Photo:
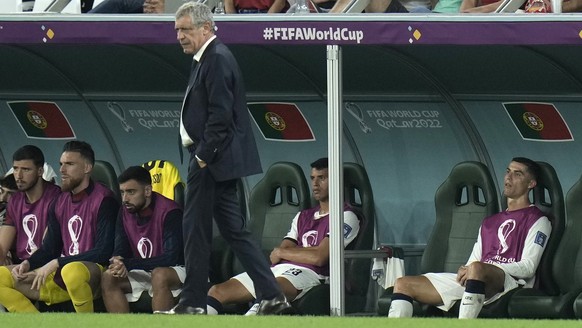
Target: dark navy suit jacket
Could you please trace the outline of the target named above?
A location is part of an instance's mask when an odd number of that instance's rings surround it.
[[[238,178],[262,172],[260,161],[247,107],[244,84],[239,66],[230,50],[218,39],[214,39],[205,50],[199,64],[195,67],[190,79],[184,102],[183,114],[183,124],[190,137],[194,140],[196,149],[195,154],[202,160],[206,162],[211,173],[215,180],[224,181]]]

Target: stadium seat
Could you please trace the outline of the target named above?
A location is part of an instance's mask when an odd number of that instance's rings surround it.
[[[364,250],[369,251],[373,250],[375,218],[375,208],[372,188],[366,171],[361,165],[354,163],[343,163],[344,183],[344,199],[354,210],[360,220],[360,230],[357,237],[347,246],[344,254],[345,258],[345,313],[362,312],[365,308],[370,277],[370,267],[371,257],[350,257],[351,253]],[[330,315],[330,286],[326,283],[313,288],[301,298],[292,303],[299,313],[309,315]]]
[[[370,2],[370,0],[352,0],[342,9],[342,13],[362,13],[366,7]]]
[[[421,272],[456,272],[460,266],[465,264],[476,241],[480,224],[484,218],[499,211],[499,203],[496,188],[488,168],[483,163],[472,161],[466,161],[458,164],[454,167],[447,178],[436,191],[435,198],[436,220],[421,259]],[[390,307],[392,289],[388,289],[378,300],[378,314],[386,316]],[[414,302],[414,315],[419,316],[431,316],[441,314],[436,308]]]
[[[93,180],[99,182],[103,184],[113,191],[117,200],[120,201],[121,199],[117,177],[115,170],[112,165],[108,162],[103,160],[95,160],[95,162],[91,176]]]
[[[152,189],[170,199],[174,200],[183,207],[184,203],[185,186],[178,169],[172,162],[164,160],[154,160],[142,164],[142,166],[148,170],[152,177]]]
[[[60,13],[81,14],[81,0],[35,0],[33,12],[45,12]]]
[[[248,204],[250,217],[249,228],[255,238],[261,242],[261,247],[266,259],[274,248],[279,246],[283,238],[288,231],[293,218],[298,212],[311,206],[309,186],[302,169],[299,165],[289,162],[276,162],[270,166],[263,177],[254,187],[250,195]],[[242,266],[236,262],[234,269],[235,274],[243,271]]]
[[[514,13],[527,1],[525,0],[503,0],[497,8],[496,8],[494,12],[497,13]]]
[[[523,289],[516,292],[511,298],[509,305],[509,313],[511,317],[522,318],[574,318],[573,304],[576,297],[582,290],[581,271],[575,271],[581,268],[582,263],[578,258],[581,246],[580,239],[582,231],[582,223],[580,195],[582,190],[580,179],[568,192],[566,201],[567,215],[567,220],[564,220],[564,203],[559,182],[555,188],[560,190],[550,197],[554,207],[545,211],[552,222],[552,232],[538,271],[540,287],[535,289]]]
[[[91,9],[95,8],[104,1],[106,0],[93,0],[93,3],[91,4],[91,8],[88,8],[87,11],[91,10]]]
[[[221,235],[215,222],[213,222],[213,236],[212,249],[210,259],[210,270],[209,277],[211,284],[217,284],[225,281],[234,275],[233,266],[234,256],[230,247]],[[237,182],[237,192],[241,213],[246,222],[248,220],[247,207],[247,189],[243,179],[239,179]]]
[[[260,241],[263,254],[267,260],[273,248],[279,246],[283,238],[288,231],[294,217],[299,211],[311,207],[311,202],[308,184],[302,169],[299,165],[289,162],[276,162],[270,166],[262,178],[254,187],[248,199],[249,218],[247,224],[254,238]],[[220,272],[211,274],[211,283],[217,283],[222,282],[239,273],[245,271],[240,262],[235,257],[232,250],[228,247],[223,239],[218,234],[213,241],[213,252],[211,256],[211,269]],[[226,306],[224,310],[227,313],[245,313],[247,306]],[[241,186],[239,182],[239,198],[241,195]]]
[[[528,294],[534,290],[540,290],[554,295],[558,292],[558,288],[552,274],[552,262],[562,235],[564,230],[565,218],[565,214],[563,193],[561,185],[557,175],[554,169],[550,164],[543,162],[537,162],[540,166],[541,170],[536,186],[530,193],[530,198],[533,204],[545,213],[551,222],[552,226],[552,232],[536,273],[537,277],[537,283],[534,289],[513,290],[495,302],[484,306],[479,316],[485,318],[495,318],[512,317],[516,315],[509,312],[510,302],[513,302],[513,297],[520,293]],[[450,312],[456,316],[458,312],[459,302],[455,306]],[[506,197],[502,197],[502,204],[503,208],[507,208],[507,201]]]

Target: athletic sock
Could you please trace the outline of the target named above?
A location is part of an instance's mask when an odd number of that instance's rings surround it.
[[[37,308],[36,308],[28,298],[14,288],[14,281],[11,274],[10,270],[6,267],[2,266],[0,269],[0,303],[10,312],[38,312]]]
[[[67,287],[67,291],[70,297],[76,312],[81,313],[89,313],[94,311],[93,304],[93,293],[89,283],[90,279],[90,273],[88,268],[81,262],[71,262],[63,267],[61,274],[63,281]]]
[[[466,319],[477,318],[483,306],[485,298],[485,284],[483,281],[475,280],[470,279],[466,281],[466,286],[465,291],[462,298],[459,313],[459,319]]]
[[[207,296],[207,314],[210,315],[214,315],[221,314],[223,311],[223,307],[221,303],[215,298],[211,296]]]
[[[392,296],[391,306],[390,307],[388,317],[393,318],[412,317],[413,313],[413,299],[409,296],[404,294],[398,293],[394,293]]]

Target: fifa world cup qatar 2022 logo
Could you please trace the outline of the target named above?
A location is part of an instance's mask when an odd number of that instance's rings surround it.
[[[500,247],[498,250],[498,255],[505,253],[509,248],[507,241],[511,233],[515,230],[516,224],[515,220],[513,219],[508,219],[499,226],[498,231],[498,238],[500,243]]]
[[[153,253],[153,244],[150,239],[147,238],[147,237],[143,237],[138,241],[137,246],[137,250],[141,257],[142,258],[151,258]]]
[[[29,255],[33,254],[38,248],[34,241],[37,232],[38,226],[38,219],[34,214],[30,214],[25,216],[22,220],[22,226],[25,234],[27,238],[27,244],[25,250]]]
[[[79,240],[83,226],[83,220],[79,215],[75,215],[69,219],[68,224],[68,230],[71,241],[71,245],[70,245],[68,250],[70,255],[79,255]]]

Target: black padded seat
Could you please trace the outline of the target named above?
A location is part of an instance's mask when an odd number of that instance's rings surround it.
[[[375,208],[372,188],[366,170],[358,163],[343,163],[344,199],[353,209],[360,221],[360,230],[356,238],[347,246],[344,254],[345,258],[344,270],[345,274],[345,313],[364,312],[370,278],[370,258],[350,258],[350,251],[373,250],[375,218]],[[326,283],[313,288],[301,298],[291,303],[297,308],[299,313],[310,315],[330,315],[330,286]]]
[[[247,226],[252,235],[259,243],[266,261],[269,261],[269,255],[274,248],[279,246],[283,238],[289,230],[292,220],[298,212],[311,206],[309,186],[302,169],[299,165],[291,162],[276,162],[269,167],[259,182],[255,185],[250,194],[247,205],[249,216],[247,220]],[[211,259],[215,272],[211,277],[211,283],[215,284],[226,280],[234,275],[245,271],[242,265],[235,256],[233,250],[229,247],[221,236],[216,236],[213,241],[213,252]],[[231,305],[224,308],[225,313],[244,313],[249,307],[238,305]],[[239,198],[241,195],[241,190],[239,190]],[[243,186],[239,183],[239,189]]]
[[[509,303],[509,313],[511,317],[522,318],[574,318],[573,302],[576,297],[582,290],[582,282],[580,273],[582,269],[582,261],[579,257],[581,244],[580,239],[582,232],[582,217],[580,197],[582,190],[580,179],[568,192],[565,207],[561,192],[562,188],[557,180],[557,176],[553,169],[552,176],[559,190],[555,195],[547,192],[537,197],[546,197],[550,195],[553,207],[546,207],[545,211],[552,223],[552,232],[538,271],[544,275],[540,277],[540,287],[535,289],[526,289],[520,290],[513,295]],[[565,209],[567,209],[567,220],[565,220]]]
[[[567,226],[560,247],[565,250],[566,254],[560,252],[556,256],[561,256],[563,263],[569,266],[563,269],[574,276],[571,277],[561,276],[559,282],[565,286],[570,285],[572,290],[578,289],[582,293],[582,245],[581,241],[582,231],[582,176],[569,191],[566,198],[567,222]],[[573,308],[576,318],[582,319],[582,294],[578,294],[574,302]],[[576,254],[575,260],[572,264],[573,252],[577,253]]]
[[[530,293],[535,293],[539,290],[554,294],[558,292],[558,288],[553,277],[552,270],[552,262],[564,229],[565,211],[563,193],[561,185],[556,172],[552,166],[545,162],[537,162],[541,170],[537,181],[537,185],[530,192],[530,198],[532,203],[545,213],[552,225],[552,232],[549,238],[543,255],[536,273],[536,286],[533,288],[512,290],[496,301],[483,307],[478,317],[487,318],[502,318],[516,316],[509,312],[510,305],[514,297],[519,294],[524,295]],[[456,316],[458,312],[459,302],[455,306],[450,312]],[[507,201],[506,197],[502,197],[502,204],[503,208],[507,207]]]
[[[311,206],[310,189],[302,168],[297,164],[289,162],[276,162],[270,166],[262,178],[253,188],[249,198],[248,207],[250,216],[249,229],[255,238],[260,241],[262,251],[267,259],[274,248],[279,246],[283,238],[289,230],[292,220],[298,212]],[[242,268],[238,263],[234,273],[242,272]]]
[[[121,199],[120,193],[119,186],[116,173],[113,167],[109,162],[102,160],[95,160],[94,166],[91,174],[91,178],[95,181],[101,183],[107,187],[112,190],[117,200],[120,201]]]
[[[460,266],[465,264],[477,239],[480,225],[483,219],[499,211],[499,202],[497,194],[497,190],[488,168],[483,163],[474,161],[466,161],[458,164],[453,168],[447,178],[436,191],[435,200],[436,220],[421,259],[421,272],[456,272]],[[378,306],[378,314],[387,316],[391,301],[392,288],[379,297]],[[440,310],[414,302],[414,316],[431,316],[437,314],[441,314]]]

